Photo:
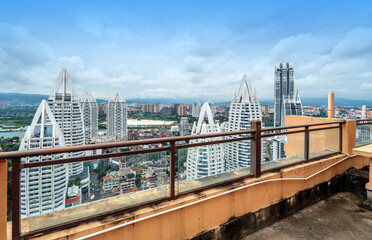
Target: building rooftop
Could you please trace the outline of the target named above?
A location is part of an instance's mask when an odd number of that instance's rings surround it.
[[[365,239],[371,239],[372,233],[372,212],[360,207],[365,198],[349,192],[340,192],[331,197],[319,202],[300,211],[269,226],[243,238],[242,240],[259,240],[263,239],[280,240],[284,239],[288,240],[295,239],[332,239],[349,240],[356,239],[360,240]]]

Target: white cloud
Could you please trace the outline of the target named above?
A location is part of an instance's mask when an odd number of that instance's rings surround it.
[[[0,91],[49,94],[61,68],[66,68],[71,76],[77,92],[81,93],[85,87],[89,87],[96,98],[109,98],[115,90],[119,89],[125,98],[193,98],[210,99],[214,101],[229,101],[234,91],[238,87],[243,74],[247,75],[253,85],[257,89],[260,99],[273,99],[273,74],[274,64],[280,62],[294,62],[296,78],[295,86],[299,89],[302,97],[324,97],[329,90],[339,91],[343,97],[352,98],[370,99],[372,86],[368,81],[372,79],[370,68],[372,64],[371,37],[372,29],[362,28],[354,29],[338,38],[330,36],[319,36],[312,33],[304,33],[279,39],[273,44],[268,42],[265,49],[258,55],[253,43],[248,44],[240,40],[251,33],[241,33],[237,36],[227,29],[218,30],[218,36],[210,36],[186,31],[178,33],[174,32],[160,43],[161,36],[156,35],[156,42],[146,36],[132,36],[127,30],[105,29],[105,25],[93,23],[82,27],[86,33],[104,39],[103,43],[89,43],[87,47],[77,44],[69,49],[75,53],[69,56],[33,36],[24,27],[0,24]],[[140,44],[136,45],[137,40]]]

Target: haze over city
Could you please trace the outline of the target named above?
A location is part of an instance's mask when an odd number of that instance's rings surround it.
[[[329,90],[334,90],[337,96],[353,99],[371,100],[372,81],[372,20],[372,10],[370,1],[315,1],[305,4],[300,1],[265,1],[261,2],[239,1],[230,2],[202,1],[189,1],[181,3],[172,1],[146,1],[106,3],[97,1],[84,2],[66,1],[48,3],[37,1],[14,1],[3,3],[0,12],[0,92],[48,94],[63,67],[67,68],[77,91],[80,95],[85,87],[89,87],[96,98],[108,99],[116,89],[120,90],[125,98],[198,98],[216,101],[230,101],[234,90],[245,73],[256,88],[260,99],[273,99],[273,78],[274,64],[281,62],[293,62],[296,70],[296,86],[302,97],[325,97]]]

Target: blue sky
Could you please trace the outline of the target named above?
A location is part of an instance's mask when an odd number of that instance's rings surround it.
[[[0,6],[0,92],[15,92],[49,94],[61,68],[66,67],[79,94],[88,86],[96,98],[109,98],[117,88],[125,98],[189,98],[210,99],[214,101],[227,101],[231,99],[234,89],[238,87],[242,76],[246,74],[257,91],[260,99],[273,99],[273,69],[276,62],[291,62],[295,63],[296,87],[302,97],[325,97],[329,90],[334,90],[337,97],[372,100],[372,3],[367,1],[90,1],[1,1]]]

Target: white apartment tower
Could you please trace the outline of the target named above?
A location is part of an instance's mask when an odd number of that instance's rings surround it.
[[[96,100],[91,93],[87,87],[84,91],[80,100],[80,105],[82,112],[84,123],[85,137],[86,143],[90,142],[91,137],[93,137],[97,136],[98,128],[98,105],[96,101]]]
[[[230,107],[228,121],[224,128],[224,132],[234,131],[250,130],[252,120],[258,120],[262,121],[262,115],[259,101],[255,88],[254,91],[246,75],[244,75],[241,82],[239,89],[234,93]],[[251,152],[251,144],[250,140],[245,140],[243,141],[229,142],[225,144],[225,170],[229,171],[250,166]],[[262,157],[264,160],[265,154],[265,144],[262,140]],[[243,137],[243,135],[226,136],[227,139]]]
[[[215,145],[210,145],[188,148],[187,157],[186,177],[188,180],[205,177],[217,174],[223,173],[224,169],[223,144],[213,144]],[[202,106],[197,125],[194,121],[192,132],[192,136],[193,135],[212,133],[216,133],[221,132],[220,126],[214,122],[211,109],[207,102]],[[222,137],[217,137],[212,139],[211,138],[205,139],[198,139],[190,140],[190,143],[194,143],[207,142],[213,141],[222,140]],[[206,117],[207,117],[208,122],[204,122]]]
[[[22,169],[21,174],[21,218],[29,217],[58,210],[65,209],[65,198],[68,181],[68,164],[59,164],[50,166],[38,167]],[[39,106],[35,114],[31,124],[27,129],[24,137],[20,145],[19,151],[60,147],[65,147],[64,137],[52,113],[44,99]],[[21,163],[39,162],[44,161],[55,160],[65,158],[65,154],[55,154],[51,155],[47,155],[27,157],[21,159]]]
[[[114,94],[111,98],[108,103],[107,125],[107,134],[113,136],[115,136],[120,139],[127,138],[128,131],[127,130],[127,107],[125,99],[123,98],[118,90],[116,90]]]
[[[85,141],[84,126],[78,97],[73,87],[71,79],[66,70],[63,68],[50,95],[48,100],[48,104],[53,114],[55,119],[59,126],[64,136],[66,146],[75,146],[84,145]],[[77,175],[83,172],[83,162],[69,163],[69,176]],[[84,152],[75,152],[67,155],[70,157],[81,157],[85,155]]]

